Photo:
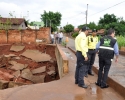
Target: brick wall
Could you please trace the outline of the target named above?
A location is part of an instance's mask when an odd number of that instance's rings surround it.
[[[8,43],[21,43],[21,31],[17,30],[9,30],[8,33]]]
[[[40,28],[39,32],[38,30],[37,33],[37,39],[46,39],[45,42],[50,43],[50,28],[45,28],[47,27],[43,28]]]
[[[7,43],[6,31],[4,30],[0,30],[0,44],[4,44]]]
[[[22,36],[22,43],[35,43],[36,36],[36,32],[33,30],[25,30],[21,32]]]
[[[26,29],[28,30],[20,30],[22,31],[18,30],[9,30],[8,33],[8,43],[7,40],[7,35],[5,30],[0,30],[0,44],[11,43],[35,43],[36,41],[36,39],[40,39],[45,40],[42,42],[50,43],[50,28],[44,27],[46,28],[42,28],[39,30],[34,30],[28,29],[30,30]]]

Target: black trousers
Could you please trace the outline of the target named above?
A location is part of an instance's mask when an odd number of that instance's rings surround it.
[[[107,79],[108,77],[108,73],[110,69],[112,61],[110,60],[112,59],[103,58],[99,58],[99,67],[98,76],[97,83],[101,84],[101,86],[105,86],[106,84]],[[104,69],[104,74],[103,72]]]
[[[90,51],[90,48],[88,52],[90,63],[89,61],[89,66],[87,72],[87,73],[91,73],[92,71],[92,67],[94,63],[96,54],[96,51],[91,49]]]
[[[87,69],[88,65],[88,62],[83,60],[85,60],[85,59],[81,52],[79,51],[77,51],[76,54],[77,60],[77,64],[75,74],[75,80],[78,84],[79,85],[84,85],[85,84],[84,81],[84,77],[86,74]]]

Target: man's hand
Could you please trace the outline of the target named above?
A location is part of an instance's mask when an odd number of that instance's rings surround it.
[[[115,60],[116,64],[118,62],[118,58],[116,58]]]
[[[88,61],[88,56],[87,58],[86,56],[84,61]]]
[[[118,56],[117,55],[115,61],[117,64],[118,60]]]

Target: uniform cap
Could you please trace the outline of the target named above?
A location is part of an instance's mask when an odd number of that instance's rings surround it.
[[[93,29],[92,32],[97,32],[97,30],[95,29]]]

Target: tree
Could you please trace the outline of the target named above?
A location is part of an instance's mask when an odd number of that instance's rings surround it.
[[[81,25],[79,25],[78,28],[81,29],[82,29],[85,24]]]
[[[90,23],[86,25],[87,24],[79,25],[78,28],[81,29],[84,27],[82,26],[86,26],[90,28],[91,29],[97,29],[97,25],[93,22],[90,22]]]
[[[99,23],[100,24],[104,26],[105,24],[109,24],[113,22],[117,22],[118,20],[114,14],[109,15],[111,14],[106,14],[105,13],[104,18],[100,18]]]
[[[11,27],[11,19],[9,18],[3,23],[4,22],[0,22],[0,29],[2,29],[6,31],[7,41],[8,44],[8,31]]]
[[[94,22],[90,22],[87,26],[91,29],[97,29],[97,27],[95,23]]]
[[[30,26],[34,26],[33,21],[29,23]]]
[[[57,12],[55,12],[55,13],[50,11],[48,12],[44,11],[44,14],[41,14],[41,20],[43,21],[45,26],[47,27],[51,27],[51,32],[53,32],[57,30],[58,28],[56,27],[60,26],[61,21],[61,17],[62,17],[61,13]]]
[[[63,27],[66,33],[69,33],[74,31],[74,26],[70,24],[67,25]]]

